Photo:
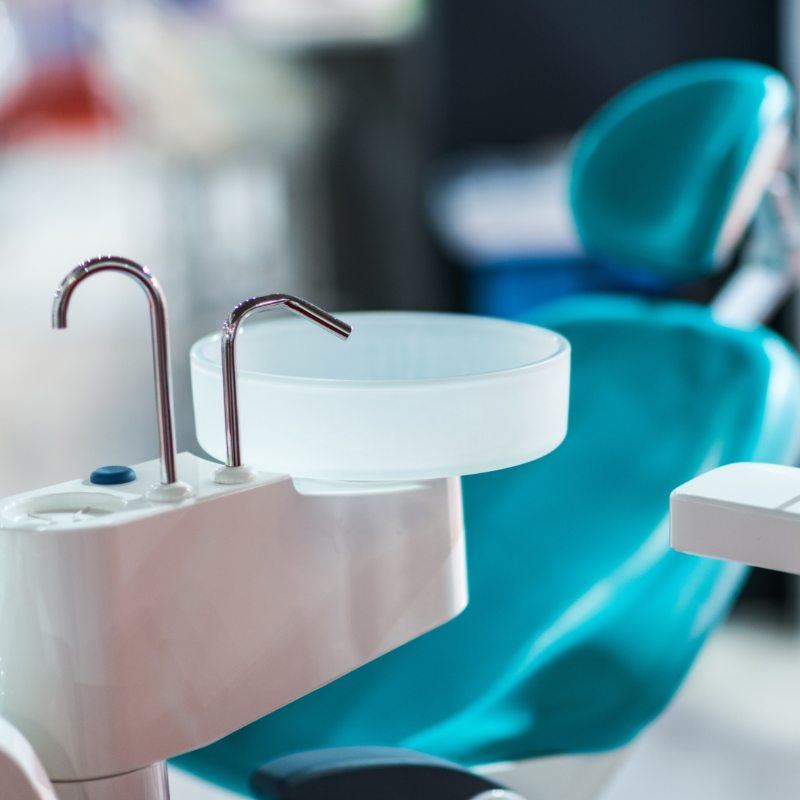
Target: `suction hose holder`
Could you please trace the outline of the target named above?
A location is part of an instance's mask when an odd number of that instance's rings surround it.
[[[236,354],[236,340],[241,324],[254,312],[282,306],[342,339],[347,339],[352,331],[351,326],[320,308],[305,300],[288,294],[271,294],[252,298],[241,302],[233,309],[223,325],[221,339],[221,357],[227,458],[226,465],[219,468],[215,475],[215,481],[222,484],[245,483],[253,478],[253,470],[242,463],[238,395],[238,388]]]
[[[98,256],[84,262],[69,272],[62,281],[55,293],[52,309],[52,328],[64,330],[67,326],[67,313],[74,292],[80,283],[95,274],[111,271],[125,274],[137,282],[143,289],[148,299],[151,330],[161,466],[161,482],[150,489],[147,495],[149,500],[161,502],[178,502],[191,496],[193,492],[191,485],[177,480],[176,455],[166,300],[159,284],[148,268],[126,258],[113,256]]]

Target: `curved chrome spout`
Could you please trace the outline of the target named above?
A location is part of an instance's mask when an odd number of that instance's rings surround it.
[[[98,256],[84,262],[67,274],[56,291],[52,308],[52,327],[58,329],[67,328],[67,313],[74,291],[81,282],[95,274],[106,271],[120,272],[134,279],[143,289],[148,299],[151,329],[161,465],[161,481],[164,486],[177,483],[175,442],[166,303],[161,287],[148,268],[128,259],[114,256]]]
[[[295,296],[284,294],[273,294],[264,296],[251,298],[240,303],[234,308],[223,325],[221,341],[222,351],[222,370],[228,470],[242,468],[238,398],[238,388],[235,344],[238,331],[244,320],[253,312],[278,306],[283,306],[343,339],[347,339],[352,331],[351,326],[309,302]]]

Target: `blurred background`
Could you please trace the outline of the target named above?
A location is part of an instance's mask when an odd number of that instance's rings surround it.
[[[591,262],[582,252],[571,225],[565,192],[570,139],[603,101],[639,77],[687,59],[721,56],[755,59],[778,67],[799,82],[800,14],[793,0],[429,0],[3,0],[0,7],[0,341],[4,378],[0,395],[0,496],[72,478],[105,463],[135,463],[157,455],[146,304],[134,283],[106,275],[90,282],[76,295],[68,331],[54,333],[48,324],[52,291],[70,267],[97,253],[123,254],[152,266],[170,301],[179,448],[195,450],[188,372],[188,348],[197,337],[216,329],[234,304],[248,295],[290,291],[332,309],[446,309],[509,316],[566,293],[607,290],[669,295],[677,290]],[[725,794],[711,792],[714,777],[704,784],[704,797],[774,797],[787,780],[800,786],[800,714],[789,715],[777,676],[717,719],[715,713],[737,693],[734,679],[717,680],[725,663],[788,676],[796,659],[800,604],[796,583],[776,574],[754,573],[733,627],[710,647],[685,694],[651,736],[654,762],[616,791],[627,798],[642,775],[698,752],[698,738],[716,743],[705,764],[735,760],[760,776],[753,784],[735,771]],[[763,711],[780,720],[775,748],[787,761],[764,760],[763,740],[749,740]],[[701,797],[696,780],[683,786],[675,769],[664,769],[663,796]],[[796,342],[793,310],[786,308],[772,324]],[[700,300],[712,296],[713,285],[696,285],[680,291]]]

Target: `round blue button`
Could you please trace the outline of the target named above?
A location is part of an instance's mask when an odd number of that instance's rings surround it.
[[[136,480],[136,473],[131,467],[119,465],[110,465],[97,468],[90,474],[90,480],[91,484],[110,485],[125,484]]]

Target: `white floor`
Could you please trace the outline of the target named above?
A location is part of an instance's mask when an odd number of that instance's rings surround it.
[[[644,735],[601,800],[786,800],[800,796],[800,640],[758,624],[735,624],[724,629],[709,643],[685,686],[670,708]]]
[[[642,736],[600,800],[786,800],[800,796],[800,640],[758,622],[750,624],[737,623],[726,627],[707,645],[685,686],[667,712]],[[174,770],[171,777],[172,800],[231,800],[235,797]]]
[[[241,800],[241,795],[228,792],[217,788],[205,782],[199,780],[179,770],[170,769],[170,800]]]

